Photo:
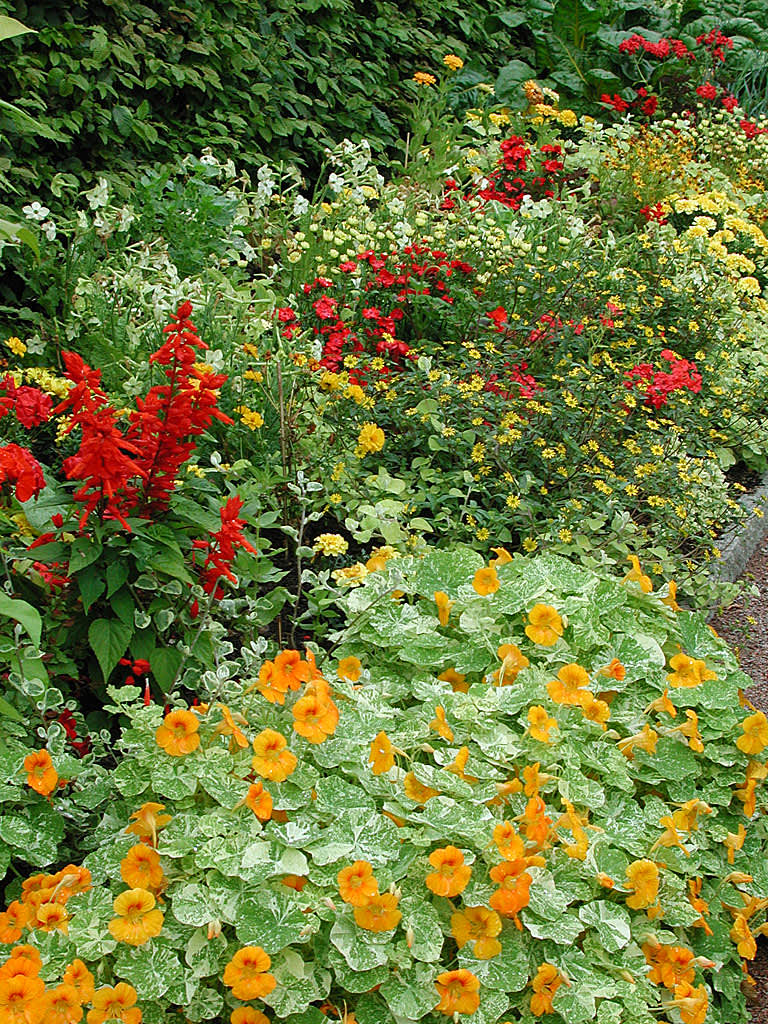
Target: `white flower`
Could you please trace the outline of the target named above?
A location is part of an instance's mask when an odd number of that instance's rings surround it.
[[[53,241],[56,237],[56,224],[50,220],[45,222],[41,225],[41,229],[48,240]]]
[[[341,192],[344,187],[345,182],[342,176],[332,172],[329,176],[328,180],[328,184],[332,191],[337,194]]]
[[[33,201],[32,203],[23,207],[22,211],[28,219],[42,222],[47,218],[50,212],[48,208],[44,206],[38,201]]]
[[[96,209],[107,205],[109,194],[109,186],[106,178],[98,178],[98,184],[92,189],[84,193],[91,209]]]
[[[293,215],[297,217],[303,216],[309,208],[309,202],[307,198],[302,195],[298,194],[295,198],[293,206]]]

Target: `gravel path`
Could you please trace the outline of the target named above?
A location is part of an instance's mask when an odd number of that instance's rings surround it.
[[[756,584],[760,591],[760,595],[739,600],[722,615],[712,621],[712,625],[737,653],[742,668],[753,680],[754,685],[747,691],[747,696],[757,708],[768,713],[768,538],[748,562],[743,577],[747,582]],[[762,937],[758,942],[758,954],[748,969],[755,982],[755,990],[750,1004],[752,1024],[768,1024],[768,939]]]

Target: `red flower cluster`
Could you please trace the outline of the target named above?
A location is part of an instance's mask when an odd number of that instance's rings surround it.
[[[80,758],[90,751],[91,743],[90,738],[86,736],[82,739],[78,739],[77,725],[73,713],[67,708],[58,715],[56,719],[63,727],[71,746]]]
[[[209,533],[210,539],[193,541],[193,549],[206,552],[203,574],[201,578],[204,591],[219,600],[225,595],[219,583],[220,579],[225,578],[236,585],[238,581],[231,568],[239,548],[253,554],[258,554],[257,550],[243,535],[242,530],[247,521],[238,517],[244,503],[239,496],[232,496],[220,510],[221,528],[217,531]],[[192,615],[197,616],[197,602],[193,602]]]
[[[29,450],[13,443],[0,447],[0,488],[5,484],[15,484],[15,497],[20,502],[24,502],[38,495],[46,487],[41,467]]]
[[[700,393],[702,385],[702,377],[697,371],[695,363],[677,357],[673,351],[666,349],[660,353],[661,358],[669,362],[670,366],[669,372],[655,369],[651,363],[638,364],[629,371],[623,386],[630,390],[638,384],[644,393],[644,401],[657,409],[667,404],[669,394],[679,390],[688,390],[693,393]]]
[[[756,123],[745,119],[741,119],[739,124],[747,139],[753,139],[759,135],[768,133],[768,127],[758,128]]]
[[[616,94],[610,95],[606,93],[602,94],[600,98],[600,102],[611,107],[620,114],[629,109],[639,109],[644,115],[651,117],[655,114],[658,107],[658,97],[649,93],[645,87],[641,87],[636,90],[638,98],[630,102],[623,99],[620,95]]]
[[[513,135],[501,142],[502,155],[498,162],[500,168],[490,174],[488,186],[478,191],[477,196],[484,201],[496,201],[517,210],[526,196],[536,199],[554,197],[560,173],[563,169],[562,146],[555,144],[544,144],[535,152],[523,137]]]
[[[725,49],[731,50],[734,44],[733,39],[722,34],[719,29],[712,29],[709,33],[703,34],[696,37],[696,42],[710,51],[713,58],[721,61],[725,61]]]
[[[654,206],[647,205],[640,208],[640,212],[647,222],[655,221],[660,224],[667,224],[668,220],[661,202],[657,202]]]
[[[169,384],[153,386],[144,399],[137,399],[137,409],[129,414],[129,426],[124,434],[118,427],[119,414],[110,404],[100,385],[101,371],[91,369],[76,353],[63,353],[67,376],[74,384],[68,395],[52,412],[57,413],[71,410],[69,432],[79,427],[81,438],[79,450],[63,462],[66,478],[83,481],[73,497],[85,505],[80,520],[81,530],[92,511],[98,508],[104,518],[118,519],[128,530],[127,514],[138,508],[143,516],[166,508],[180,467],[196,447],[191,438],[199,436],[215,418],[227,423],[233,422],[217,409],[218,389],[227,378],[195,369],[196,349],[205,348],[189,318],[192,308],[186,301],[172,317],[173,323],[163,330],[170,336],[150,360],[166,367]]]
[[[445,252],[415,243],[404,247],[401,253],[378,254],[370,249],[340,264],[339,269],[345,275],[360,275],[362,291],[366,293],[368,303],[361,309],[359,322],[349,316],[352,306],[344,300],[345,282],[336,283],[323,276],[303,285],[303,296],[308,297],[321,293],[309,302],[306,312],[313,335],[322,340],[322,351],[318,366],[334,373],[341,369],[345,355],[368,353],[388,361],[378,372],[382,377],[402,368],[404,359],[411,358],[411,348],[407,341],[398,335],[406,310],[421,297],[436,298],[449,305],[454,301],[450,288],[455,273],[465,278],[473,273],[473,267],[464,261],[449,258]],[[289,339],[302,326],[296,312],[288,307],[277,310],[277,320],[285,325],[280,333]],[[372,367],[366,363],[349,374],[351,382],[365,386]],[[328,293],[338,288],[339,298]]]
[[[682,40],[662,38],[657,43],[647,39],[637,33],[633,34],[619,44],[618,49],[620,53],[627,53],[634,54],[641,50],[648,56],[663,60],[671,56],[680,59],[695,60],[695,54],[691,52]]]
[[[5,391],[4,395],[0,393],[0,419],[14,410],[18,422],[27,430],[47,422],[51,417],[53,406],[53,402],[50,396],[38,388],[29,386],[17,386],[12,375],[8,373],[0,382],[0,391]]]

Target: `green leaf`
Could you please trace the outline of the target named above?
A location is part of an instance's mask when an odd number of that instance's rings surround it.
[[[237,937],[241,942],[258,944],[270,955],[275,954],[291,943],[305,941],[315,928],[316,920],[312,915],[304,914],[300,903],[286,895],[277,892],[261,891],[257,894],[246,894],[240,899],[236,929]]]
[[[190,882],[172,890],[169,894],[171,909],[175,918],[183,924],[195,926],[206,925],[217,917],[217,909],[209,902],[206,888],[198,883]]]
[[[283,1017],[304,1011],[313,1003],[324,999],[330,991],[331,973],[314,964],[305,962],[295,950],[288,949],[282,951],[273,962],[271,970],[278,983],[276,988],[262,1000],[271,1007],[277,1015]]]
[[[388,943],[392,932],[380,933],[368,932],[359,928],[350,912],[346,912],[336,917],[330,932],[330,941],[343,956],[350,968],[356,971],[368,971],[384,965],[388,962],[389,954]],[[382,939],[383,934],[386,938]]]
[[[381,986],[380,993],[387,1003],[391,1012],[396,1018],[411,1021],[419,1020],[433,1010],[438,1000],[434,983],[434,969],[426,964],[416,963],[410,970],[402,971]]]
[[[150,655],[150,667],[156,681],[163,692],[167,693],[173,685],[183,660],[183,653],[176,648],[167,647],[153,649]]]
[[[164,995],[174,981],[182,972],[181,964],[175,952],[173,941],[159,936],[135,948],[127,947],[124,943],[119,944],[114,967],[115,975],[130,984],[147,999],[156,999]]]
[[[36,647],[40,646],[42,627],[42,620],[38,611],[31,605],[24,601],[10,598],[7,594],[0,592],[0,614],[19,622],[28,634]]]
[[[443,945],[443,935],[439,917],[432,904],[419,897],[405,897],[400,901],[399,908],[403,914],[402,927],[411,931],[410,954],[417,960],[427,962],[435,962],[439,960]]]
[[[579,909],[579,917],[586,924],[595,928],[598,933],[601,943],[607,952],[614,953],[628,945],[631,937],[631,919],[629,913],[619,904],[601,901],[586,904]]]
[[[83,601],[83,610],[87,614],[92,605],[104,591],[106,586],[106,582],[100,571],[91,566],[85,570],[78,573],[76,577],[78,585]]]
[[[114,619],[99,619],[91,623],[88,632],[89,643],[97,658],[102,672],[104,682],[108,681],[109,677],[121,658],[125,655],[130,641],[134,631],[133,627]]]
[[[37,34],[35,30],[24,25],[23,23],[12,17],[0,15],[0,41],[16,37],[24,34],[31,33]]]
[[[525,81],[536,77],[536,71],[525,62],[518,60],[513,60],[500,69],[495,84],[495,92],[497,100],[501,103],[512,102],[523,98],[521,87]]]

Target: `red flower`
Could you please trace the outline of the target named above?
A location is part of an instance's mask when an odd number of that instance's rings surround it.
[[[717,89],[713,84],[708,81],[702,85],[697,87],[695,91],[702,98],[708,100],[714,100],[717,95]]]
[[[20,502],[25,502],[40,493],[45,486],[45,482],[41,467],[30,451],[15,444],[8,444],[0,449],[0,487],[5,483],[15,484],[15,497]]]
[[[221,526],[220,530],[210,533],[211,540],[207,541],[202,540],[193,542],[193,548],[206,551],[202,581],[204,591],[220,599],[224,593],[219,584],[219,580],[223,577],[236,585],[238,581],[231,568],[239,548],[256,555],[258,551],[246,540],[241,529],[246,525],[246,521],[237,517],[243,506],[243,500],[238,496],[232,496],[220,510]]]
[[[52,398],[37,387],[23,386],[16,390],[15,414],[20,424],[27,429],[37,426],[46,422],[50,419],[53,406]]]

